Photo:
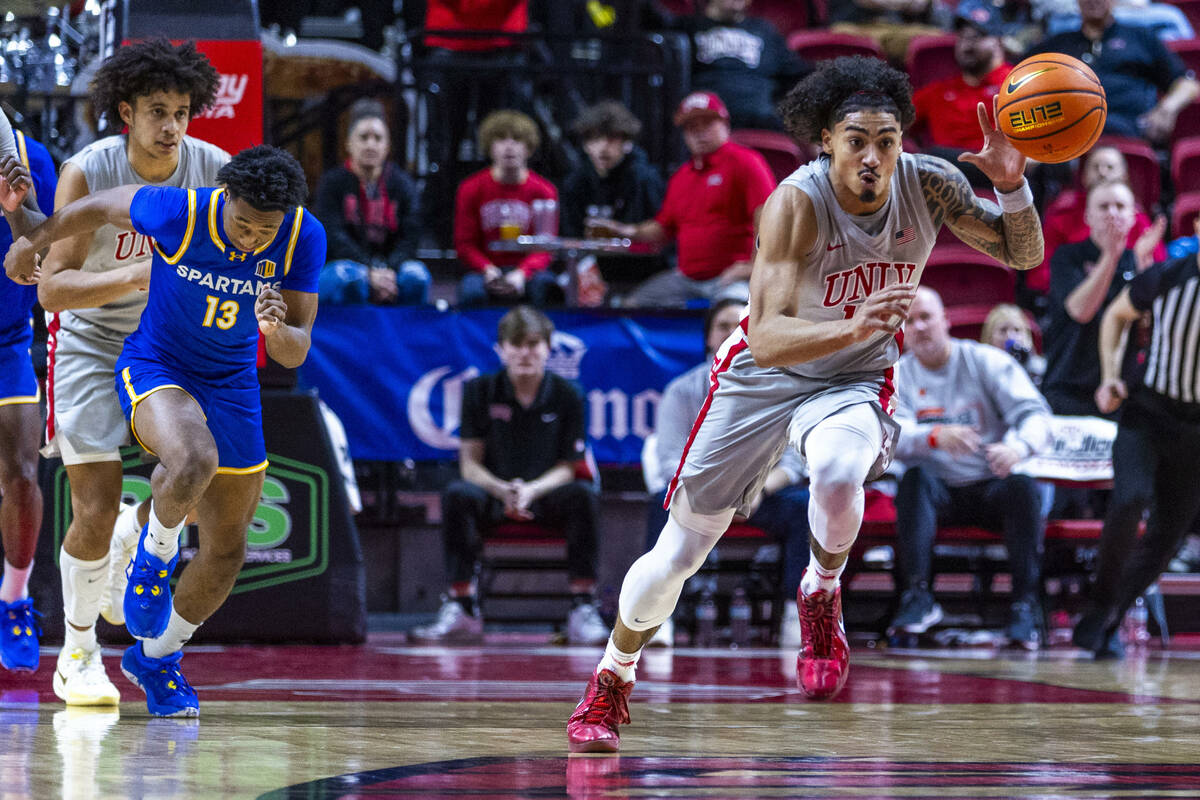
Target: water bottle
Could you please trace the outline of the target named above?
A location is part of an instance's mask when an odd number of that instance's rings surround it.
[[[1144,649],[1148,644],[1150,637],[1148,626],[1148,610],[1143,597],[1138,597],[1133,605],[1127,612],[1122,622],[1120,637],[1126,647],[1134,649]]]
[[[712,593],[706,590],[701,596],[696,608],[695,632],[695,646],[703,648],[712,647],[715,643],[715,627],[717,615],[717,608]]]
[[[731,644],[733,648],[745,647],[749,642],[752,611],[746,592],[743,587],[738,587],[733,594],[729,608]]]

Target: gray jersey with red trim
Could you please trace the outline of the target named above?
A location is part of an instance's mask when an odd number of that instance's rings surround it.
[[[126,152],[126,135],[106,137],[92,143],[67,160],[82,171],[90,193],[130,184],[136,184],[196,188],[216,185],[216,173],[230,158],[229,154],[212,144],[186,136],[180,141],[178,166],[167,180],[157,183],[148,182],[133,169]],[[58,314],[58,324],[63,328],[88,337],[120,342],[136,328],[147,299],[146,292],[134,292],[100,307],[65,310]],[[81,268],[85,272],[103,272],[152,260],[153,249],[148,237],[107,224],[93,232],[90,249]]]
[[[824,156],[798,169],[780,184],[798,188],[811,198],[818,233],[812,248],[806,255],[796,316],[807,321],[822,322],[849,318],[870,293],[890,284],[918,281],[938,233],[922,191],[916,158],[902,153],[890,182],[889,199],[872,215],[857,217],[846,212],[837,201],[829,176],[830,160]],[[900,354],[902,340],[883,332],[824,357],[785,368],[791,373],[810,378],[823,379],[881,372],[894,365]]]

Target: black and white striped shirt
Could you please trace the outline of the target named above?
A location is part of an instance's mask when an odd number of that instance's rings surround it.
[[[1153,334],[1147,357],[1147,364],[1144,381],[1146,387],[1177,402],[1200,405],[1200,271],[1195,254],[1156,264],[1134,278],[1129,284],[1129,299],[1138,311],[1152,310],[1154,318]]]

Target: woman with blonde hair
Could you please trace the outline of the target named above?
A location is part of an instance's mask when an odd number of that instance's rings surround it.
[[[1016,305],[1009,303],[1001,303],[993,307],[985,319],[980,334],[980,341],[1006,351],[1023,366],[1035,385],[1040,385],[1041,379],[1045,371],[1046,363],[1044,357],[1035,352],[1032,327],[1025,313]]]

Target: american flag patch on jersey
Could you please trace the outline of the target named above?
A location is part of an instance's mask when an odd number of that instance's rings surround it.
[[[895,236],[895,243],[896,245],[908,243],[915,239],[915,230],[914,226],[908,226],[897,232]]]

